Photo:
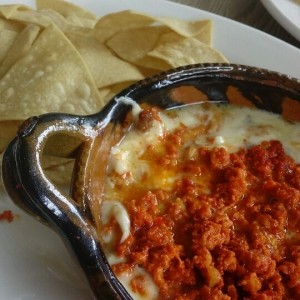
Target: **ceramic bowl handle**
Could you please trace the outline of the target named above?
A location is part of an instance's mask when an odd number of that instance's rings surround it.
[[[22,206],[30,206],[26,210],[34,214],[35,212],[44,219],[44,221],[55,227],[55,222],[59,222],[60,227],[62,222],[70,223],[68,214],[63,219],[61,213],[68,210],[76,213],[74,218],[72,215],[72,222],[82,226],[83,218],[80,210],[80,206],[62,192],[58,191],[54,184],[49,180],[44,173],[42,165],[42,155],[46,152],[53,155],[62,156],[71,156],[86,137],[83,127],[75,126],[78,122],[78,117],[67,116],[62,114],[49,114],[49,115],[38,117],[32,117],[23,123],[18,131],[16,139],[10,144],[4,155],[3,162],[4,183],[8,193],[12,195],[13,200]],[[66,136],[72,143],[62,143],[59,138],[57,140],[53,139],[54,135]],[[51,139],[53,140],[49,147],[49,151],[47,143]],[[56,154],[54,152],[56,147]]]
[[[2,169],[4,182],[7,192],[16,203],[28,212],[42,220],[49,226],[60,233],[65,242],[75,253],[94,291],[98,299],[121,299],[123,292],[127,294],[122,287],[117,292],[110,286],[114,277],[101,250],[94,225],[84,211],[81,204],[74,201],[71,197],[59,190],[46,176],[43,170],[41,159],[44,152],[60,155],[69,156],[75,153],[82,143],[93,137],[95,123],[92,118],[73,116],[62,114],[50,114],[39,117],[33,117],[27,120],[21,127],[16,137],[9,145],[4,156]],[[57,139],[59,144],[55,144],[54,135],[67,136],[67,143],[62,143],[61,138]],[[101,125],[101,116],[97,115],[97,122]],[[48,145],[51,139],[53,144]]]

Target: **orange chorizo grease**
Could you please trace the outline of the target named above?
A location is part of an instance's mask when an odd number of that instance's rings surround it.
[[[276,299],[300,299],[300,165],[285,153],[282,143],[277,140],[264,141],[247,148],[243,147],[232,153],[222,147],[209,147],[192,143],[188,146],[182,147],[203,133],[203,127],[189,128],[182,123],[175,131],[165,133],[158,140],[155,146],[150,144],[139,159],[151,165],[151,172],[144,173],[139,182],[128,182],[129,173],[113,175],[119,178],[113,189],[122,195],[122,202],[126,209],[130,218],[130,235],[122,242],[117,237],[113,245],[113,251],[124,260],[111,266],[118,276],[124,273],[131,274],[136,266],[143,268],[151,277],[159,291],[157,299],[223,299],[255,299],[259,300]],[[166,188],[156,188],[148,189],[149,182],[165,173],[170,177],[177,178]],[[130,283],[132,291],[141,295],[147,295],[143,275],[132,276]],[[104,230],[120,230],[113,220],[104,226]],[[140,123],[140,128],[149,127]],[[157,117],[151,110],[150,115]]]

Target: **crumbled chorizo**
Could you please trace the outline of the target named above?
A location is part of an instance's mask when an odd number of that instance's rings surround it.
[[[159,112],[157,108],[153,107],[149,107],[151,108],[147,108],[141,111],[138,116],[138,121],[136,122],[136,126],[139,130],[144,131],[146,131],[153,126],[155,120],[156,121],[161,121],[161,120],[158,113]]]
[[[233,272],[236,270],[237,262],[235,252],[232,251],[223,247],[224,248],[220,248],[216,253],[216,257],[215,262],[216,260],[216,266],[218,269],[222,274],[226,271],[229,272]]]
[[[144,296],[147,294],[146,291],[146,285],[145,287],[146,281],[145,276],[141,275],[140,275],[133,278],[130,283],[131,287],[134,292]]]
[[[226,167],[229,164],[230,160],[230,156],[228,152],[223,148],[213,148],[210,155],[211,163],[212,167],[218,169],[222,169]]]
[[[160,150],[150,147],[142,157],[159,168],[163,160],[159,159],[159,151],[163,154],[169,172],[176,175],[181,174],[169,190],[146,190],[142,187],[124,202],[132,220],[131,229],[131,241],[124,252],[127,261],[114,267],[117,273],[136,265],[143,267],[152,277],[160,292],[159,299],[195,300],[202,299],[253,299],[257,300],[276,299],[300,299],[300,245],[298,247],[300,226],[300,166],[286,155],[281,144],[276,141],[264,142],[249,149],[242,149],[235,153],[230,154],[223,148],[208,149],[204,147],[183,151],[175,146],[182,144],[181,135],[185,133],[183,127],[172,135],[164,137]],[[136,281],[135,285],[138,290],[140,281]],[[116,251],[123,247],[121,243]]]

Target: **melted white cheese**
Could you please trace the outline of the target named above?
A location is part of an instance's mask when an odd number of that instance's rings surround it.
[[[228,107],[224,109],[224,118],[221,125],[214,135],[222,137],[225,142],[221,145],[224,147],[230,152],[236,152],[242,147],[248,148],[258,144],[264,141],[275,140],[279,140],[282,144],[286,153],[292,157],[296,162],[300,162],[300,127],[299,123],[293,123],[284,121],[280,115],[279,115],[264,111],[255,109],[238,107]]]
[[[120,227],[122,231],[122,236],[120,241],[121,243],[127,239],[130,233],[130,219],[128,214],[125,208],[121,202],[112,200],[114,201],[103,201],[102,206],[101,214],[101,218],[102,222],[104,225],[108,223],[112,217],[116,220]],[[108,242],[111,240],[111,236],[108,237],[104,235],[102,237],[104,241]]]

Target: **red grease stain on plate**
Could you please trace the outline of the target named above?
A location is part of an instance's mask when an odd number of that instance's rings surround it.
[[[6,210],[0,213],[0,221],[6,221],[10,223],[14,220],[14,215],[11,210]]]

